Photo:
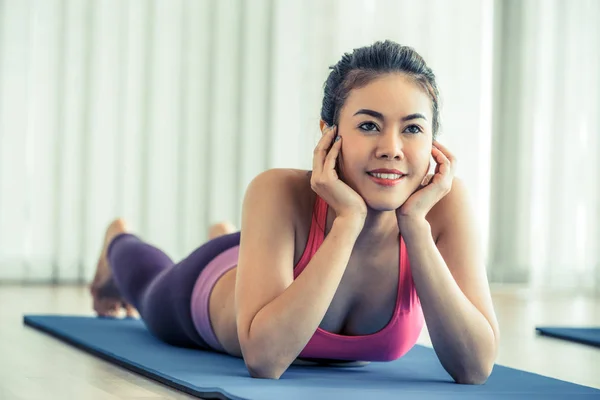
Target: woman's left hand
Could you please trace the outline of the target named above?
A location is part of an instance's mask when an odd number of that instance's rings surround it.
[[[436,203],[444,197],[451,189],[456,167],[456,158],[449,150],[438,142],[434,140],[432,150],[432,155],[436,163],[435,173],[426,176],[417,190],[407,199],[403,205],[396,210],[396,214],[399,224],[405,220],[425,219],[426,216]]]

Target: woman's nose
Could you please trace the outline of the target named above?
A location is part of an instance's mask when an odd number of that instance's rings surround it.
[[[380,136],[376,153],[377,158],[390,159],[394,159],[399,160],[404,157],[403,150],[403,145],[402,140],[397,133],[387,132]]]

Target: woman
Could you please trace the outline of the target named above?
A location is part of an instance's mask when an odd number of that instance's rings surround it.
[[[438,93],[434,75],[414,49],[386,41],[346,53],[332,69],[325,85],[320,125],[323,135],[315,149],[312,172],[279,168],[261,173],[249,185],[244,198],[241,232],[225,222],[212,227],[209,241],[176,265],[162,252],[131,234],[122,219],[115,220],[108,228],[92,289],[95,311],[100,315],[114,315],[123,303],[129,315],[137,309],[149,330],[157,337],[175,346],[198,347],[242,357],[252,377],[278,379],[291,364],[303,359],[321,362],[348,361],[391,361],[404,355],[415,343],[425,321],[435,350],[446,371],[459,383],[482,384],[489,376],[497,353],[499,333],[473,219],[464,184],[454,177],[456,158],[435,139],[439,126]],[[427,174],[431,158],[435,161],[434,174]]]

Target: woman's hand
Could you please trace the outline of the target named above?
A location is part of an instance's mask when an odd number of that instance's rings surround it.
[[[430,174],[425,177],[417,190],[407,199],[403,205],[396,210],[396,215],[399,225],[406,220],[424,220],[427,214],[439,200],[441,200],[451,189],[456,167],[456,157],[446,148],[438,142],[433,141],[432,155],[436,162],[435,174]]]
[[[356,220],[360,225],[361,230],[367,213],[367,209],[366,204],[360,195],[340,179],[335,169],[337,157],[340,153],[342,140],[341,136],[336,136],[337,126],[325,128],[325,132],[319,141],[314,151],[313,162],[313,169],[311,177],[311,188],[332,207],[336,214],[336,217],[347,218]]]

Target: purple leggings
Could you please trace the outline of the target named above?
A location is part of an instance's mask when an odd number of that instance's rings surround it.
[[[157,338],[175,346],[211,349],[198,333],[193,322],[190,308],[192,292],[199,274],[211,260],[224,251],[240,244],[240,231],[213,239],[202,245],[179,263],[175,264],[164,252],[144,242],[134,235],[126,233],[119,235],[113,239],[108,248],[107,253],[116,285],[122,297],[136,308],[147,327]]]

